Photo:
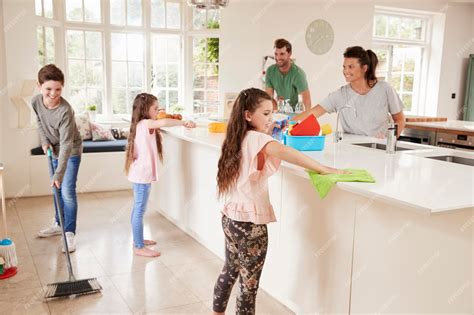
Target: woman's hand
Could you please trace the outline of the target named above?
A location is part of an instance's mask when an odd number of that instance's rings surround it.
[[[196,126],[195,122],[191,121],[184,121],[183,126],[187,128],[195,128]]]

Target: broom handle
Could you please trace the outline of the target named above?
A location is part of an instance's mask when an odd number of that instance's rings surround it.
[[[59,197],[59,193],[57,187],[53,184],[54,205],[56,210],[58,213],[62,235],[64,250],[65,248],[65,253],[67,260],[67,264],[69,275],[69,281],[75,281],[75,277],[73,272],[68,246],[64,228],[63,218],[64,214],[63,209],[60,203]],[[54,175],[54,167],[52,157],[52,152],[50,148],[48,148],[47,153],[49,164],[50,175],[52,179]]]
[[[3,166],[0,162],[0,190],[2,194],[1,200],[2,208],[3,223],[4,231],[4,237],[2,238],[6,238],[8,236],[7,223],[6,211],[5,194],[3,178]]]

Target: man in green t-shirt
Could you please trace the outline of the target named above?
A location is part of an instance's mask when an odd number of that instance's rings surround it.
[[[266,91],[273,99],[274,95],[275,91],[278,98],[289,99],[290,104],[294,109],[298,101],[298,95],[301,93],[305,111],[311,109],[311,98],[305,72],[291,61],[292,46],[286,39],[277,39],[274,44],[274,54],[276,63],[268,68],[265,75]]]

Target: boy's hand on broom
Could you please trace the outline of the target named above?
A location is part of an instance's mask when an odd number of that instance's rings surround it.
[[[54,186],[58,189],[59,189],[61,185],[60,181],[56,180],[53,180],[51,184],[51,187],[55,187]]]
[[[47,150],[50,149],[51,149],[52,152],[53,150],[53,149],[52,145],[48,143],[49,144],[46,144],[42,145],[42,148],[45,155],[47,155]]]

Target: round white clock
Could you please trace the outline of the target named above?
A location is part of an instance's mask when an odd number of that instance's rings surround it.
[[[330,23],[325,20],[321,19],[317,19],[310,23],[307,28],[305,37],[306,41],[306,44],[310,51],[317,55],[321,55],[327,53],[331,48],[334,42],[334,31]]]

